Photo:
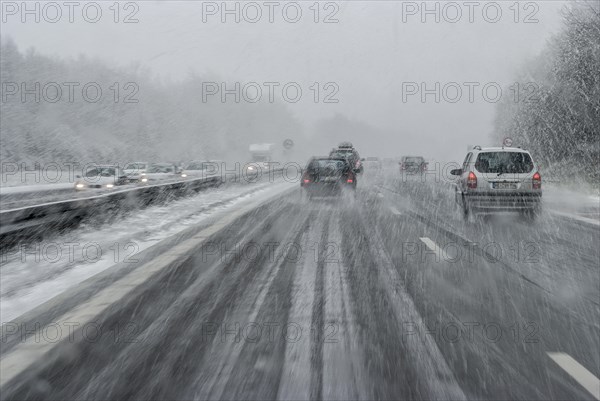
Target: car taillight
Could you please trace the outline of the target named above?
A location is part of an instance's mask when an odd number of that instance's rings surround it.
[[[467,181],[467,187],[470,188],[477,188],[477,179],[476,175],[472,172],[469,172],[468,178]]]
[[[541,189],[541,183],[542,185],[541,176],[539,172],[536,172],[533,176],[532,181],[532,185],[533,189]]]

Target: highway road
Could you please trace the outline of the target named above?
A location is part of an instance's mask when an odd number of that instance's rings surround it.
[[[360,180],[356,198],[304,200],[297,185],[290,184],[267,200],[247,202],[213,220],[186,229],[140,254],[139,262],[124,268],[122,264],[91,278],[3,326],[0,375],[1,399],[253,399],[367,399],[522,399],[600,399],[600,299],[600,228],[546,212],[534,223],[515,216],[493,216],[464,222],[455,208],[450,191],[433,183],[400,182],[394,175]]]

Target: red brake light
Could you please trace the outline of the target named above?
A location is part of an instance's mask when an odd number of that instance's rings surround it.
[[[476,175],[472,172],[469,172],[468,178],[467,181],[467,187],[470,188],[477,188],[477,179]]]
[[[303,182],[306,183],[310,183],[310,179],[303,179]]]
[[[349,178],[348,180],[347,178],[347,183],[353,183],[353,179]]]
[[[536,172],[533,176],[532,181],[532,185],[533,189],[541,189],[541,184],[542,184],[541,180],[541,176],[539,172]]]

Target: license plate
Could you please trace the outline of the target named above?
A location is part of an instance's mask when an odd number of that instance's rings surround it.
[[[517,185],[516,183],[500,182],[495,182],[497,183],[493,183],[493,188],[496,189],[517,189]]]

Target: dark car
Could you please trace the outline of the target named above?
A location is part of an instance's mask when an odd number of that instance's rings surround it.
[[[344,158],[348,160],[353,169],[355,169],[357,173],[363,173],[363,168],[360,156],[357,150],[353,147],[352,143],[348,142],[343,142],[339,144],[338,148],[333,148],[330,153],[328,157],[335,158]]]
[[[309,198],[316,196],[336,196],[340,195],[346,190],[350,190],[352,194],[355,194],[356,184],[356,173],[348,159],[341,157],[313,157],[308,163],[302,177],[301,186],[305,191]]]
[[[401,173],[416,174],[421,174],[427,170],[428,164],[423,157],[419,156],[403,156],[400,162],[400,169]]]

